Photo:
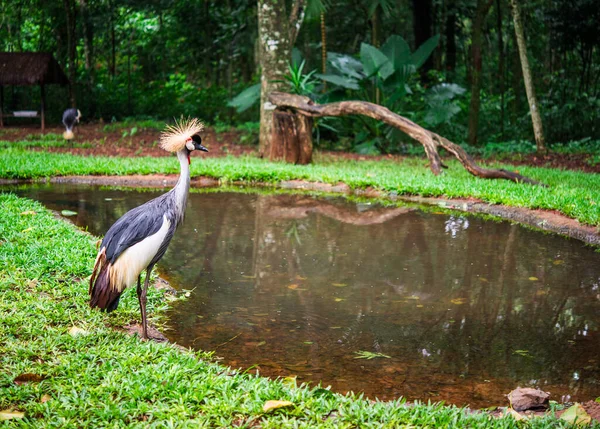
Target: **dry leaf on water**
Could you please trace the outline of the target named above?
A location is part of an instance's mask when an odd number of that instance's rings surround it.
[[[25,413],[16,411],[8,410],[3,410],[1,411],[0,412],[0,420],[20,419],[24,418],[24,414]]]
[[[575,403],[574,405],[569,408],[561,415],[560,419],[564,420],[571,424],[575,424],[581,426],[588,426],[591,422],[591,417],[579,403]]]
[[[293,403],[289,401],[274,400],[270,400],[265,402],[263,406],[263,412],[268,412],[272,410],[291,406],[295,405]]]
[[[528,278],[530,281],[536,281],[540,280],[536,277],[532,276]]]

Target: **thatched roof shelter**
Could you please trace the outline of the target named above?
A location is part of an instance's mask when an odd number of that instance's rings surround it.
[[[0,126],[3,126],[3,117],[14,117],[14,114],[3,114],[3,85],[39,85],[41,92],[41,119],[42,131],[45,127],[45,97],[44,86],[48,84],[53,84],[68,85],[69,81],[62,69],[54,57],[49,53],[24,52],[16,53],[12,53],[0,52]]]

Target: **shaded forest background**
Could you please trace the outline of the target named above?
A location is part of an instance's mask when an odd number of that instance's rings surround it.
[[[377,102],[458,143],[501,144],[516,147],[534,139],[509,2],[505,0],[307,0],[286,82],[289,91],[306,95],[321,102],[355,99]],[[182,115],[194,115],[219,128],[232,126],[258,132],[259,111],[257,103],[240,113],[230,105],[230,101],[260,80],[256,0],[158,0],[150,1],[128,0],[0,0],[0,52],[42,51],[53,53],[73,83],[70,88],[48,87],[49,120],[59,122],[63,110],[73,103],[82,111],[85,120],[119,121],[127,118],[164,120]],[[600,51],[600,31],[600,3],[596,0],[533,0],[521,3],[530,64],[547,140],[550,145],[578,141],[582,144],[600,138]],[[360,58],[364,43],[381,49],[389,40],[399,42],[398,35],[413,52],[432,39],[437,45],[423,64],[405,71],[401,95],[373,75],[355,87],[331,77],[326,82],[319,76],[341,70],[339,58]],[[353,118],[326,118],[315,123],[316,144],[322,148],[352,150],[363,153],[395,153],[412,151],[409,139],[371,121]],[[30,109],[40,104],[37,87],[9,87],[4,89],[7,110]],[[472,91],[479,91],[480,110],[474,139],[468,139]],[[473,53],[474,48],[482,53],[478,60]]]

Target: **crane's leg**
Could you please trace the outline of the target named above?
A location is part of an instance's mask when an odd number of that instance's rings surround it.
[[[148,286],[149,286],[150,276],[154,265],[149,265],[146,270],[146,276],[143,289],[138,295],[139,298],[142,317],[142,329],[143,327],[142,339],[148,340],[147,325],[146,306],[147,298],[146,298]]]
[[[145,326],[145,295],[142,299],[143,291],[141,284],[141,273],[138,277],[137,288],[137,294],[140,307],[140,309],[142,320],[143,337],[141,338],[147,338],[144,334],[146,333]]]

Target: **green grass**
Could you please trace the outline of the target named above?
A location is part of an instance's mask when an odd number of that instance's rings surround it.
[[[212,362],[210,353],[183,351],[165,343],[143,342],[114,329],[139,318],[135,295],[131,290],[126,293],[118,310],[110,315],[89,309],[87,302],[87,281],[95,255],[94,238],[77,230],[73,225],[57,218],[40,204],[8,194],[0,194],[0,247],[0,409],[24,412],[23,419],[0,422],[1,427],[234,427],[279,428],[283,427],[364,428],[399,427],[440,427],[516,428],[525,426],[511,418],[493,419],[482,413],[469,413],[459,408],[425,404],[406,407],[404,401],[372,402],[353,395],[342,396],[321,388],[310,389],[235,371]],[[155,324],[166,308],[161,293],[153,290],[149,298],[149,311]],[[567,427],[564,423],[549,417],[531,419],[526,428]],[[261,409],[266,400],[284,400],[292,402],[292,406],[265,413]],[[15,384],[14,379],[28,373],[30,382]],[[74,326],[87,332],[74,336],[69,333]]]
[[[428,196],[441,196],[453,198],[472,197],[494,204],[556,210],[583,223],[596,226],[600,226],[600,174],[521,166],[517,168],[520,173],[547,184],[549,188],[514,183],[504,180],[489,180],[472,177],[457,161],[448,161],[450,168],[438,177],[434,176],[426,166],[426,161],[419,158],[408,158],[401,162],[385,161],[334,161],[330,158],[321,156],[313,165],[301,166],[271,162],[251,157],[204,158],[194,157],[191,166],[192,176],[207,176],[220,179],[225,183],[240,181],[252,184],[259,182],[274,184],[281,181],[297,179],[334,184],[344,182],[354,189],[371,187],[396,195],[410,194]],[[83,157],[73,155],[26,151],[22,149],[0,149],[0,177],[26,179],[68,175],[116,175],[177,173],[179,167],[174,157],[158,158],[142,157],[136,158]],[[504,168],[515,169],[509,165]]]
[[[56,147],[79,148],[90,148],[93,144],[89,142],[75,142],[66,140],[61,136],[49,138],[39,139],[34,138],[34,136],[28,136],[27,140],[15,142],[0,140],[0,149],[11,148],[19,149],[30,148],[43,148]],[[29,137],[33,137],[30,140]]]
[[[110,132],[128,130],[134,129],[138,130],[151,129],[160,131],[164,130],[165,126],[165,122],[152,119],[144,119],[126,118],[125,120],[105,125],[102,130],[105,132]]]

